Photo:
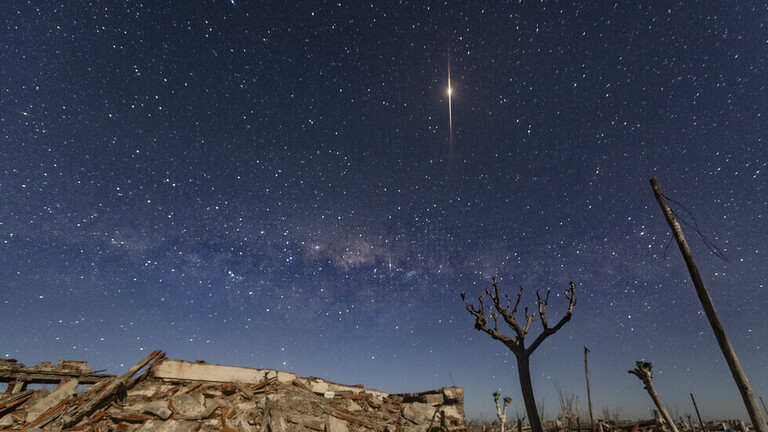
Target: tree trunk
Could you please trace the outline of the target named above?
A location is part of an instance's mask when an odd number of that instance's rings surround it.
[[[657,179],[653,176],[651,183],[655,196],[673,233],[685,262],[706,316],[710,323],[717,341],[729,367],[744,402],[746,408],[754,427],[757,432],[768,432],[768,426],[758,406],[750,385],[736,354],[729,340],[700,274],[684,236],[681,228],[668,204],[666,199],[662,192]]]
[[[518,370],[521,390],[526,410],[531,427],[531,432],[543,432],[540,418],[537,409],[531,381],[529,362],[529,354],[526,352],[517,355]]]

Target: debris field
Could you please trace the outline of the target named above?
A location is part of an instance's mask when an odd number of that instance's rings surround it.
[[[154,351],[121,376],[93,373],[86,362],[60,361],[56,366],[46,362],[34,367],[27,367],[14,360],[0,360],[0,383],[7,383],[6,392],[0,394],[0,431],[171,432],[349,432],[358,431],[411,432],[466,431],[462,387],[447,387],[422,393],[390,394],[358,386],[348,386],[313,377],[303,378],[291,373],[267,369],[255,369],[167,359],[162,351]],[[26,389],[29,384],[58,384],[55,389]],[[84,392],[76,392],[81,385],[88,385]]]

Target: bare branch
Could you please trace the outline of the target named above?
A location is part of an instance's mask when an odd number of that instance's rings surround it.
[[[550,328],[545,327],[543,331],[526,350],[529,354],[533,352],[546,338],[555,333],[567,323],[571,319],[573,307],[577,304],[575,297],[575,284],[570,281],[570,287],[566,292],[566,297],[569,301],[568,309],[566,313],[554,327]],[[545,304],[548,299],[545,298]]]
[[[528,333],[531,324],[536,318],[536,313],[532,314],[528,314],[528,309],[526,306],[525,310],[525,314],[526,324],[522,331],[524,335]]]
[[[575,299],[575,284],[572,282],[570,282],[570,288],[566,291],[565,295],[566,297],[569,301],[568,314],[571,314],[573,308],[577,303]]]
[[[541,297],[538,290],[537,290],[536,294],[537,296],[538,312],[544,329],[548,329],[548,325],[545,313],[546,313],[546,310],[550,293],[550,291],[548,288],[546,296],[543,300]]]
[[[497,321],[493,329],[488,327],[488,319],[485,314],[485,305],[484,307],[482,296],[479,296],[478,299],[480,304],[477,308],[466,300],[466,295],[462,291],[461,297],[465,304],[466,310],[475,317],[475,329],[482,331],[488,334],[493,338],[500,341],[512,350],[516,344],[518,339],[515,337],[510,337],[498,331]],[[492,310],[489,305],[489,312],[494,320],[497,320],[498,315],[490,312]]]
[[[503,432],[505,431],[507,406],[511,403],[512,399],[509,397],[503,397],[503,409],[499,403],[499,399],[500,393],[497,391],[492,394],[496,406],[497,416],[499,418],[500,426],[500,431]]]
[[[632,374],[639,378],[643,382],[645,390],[648,390],[653,387],[652,381],[653,377],[652,368],[652,363],[648,362],[636,361],[636,368],[628,371],[628,373]]]
[[[523,292],[523,288],[521,284],[519,287],[520,288],[518,294],[516,302],[512,312],[513,315],[516,314],[518,307],[520,303]]]
[[[486,294],[490,297],[494,303],[494,306],[496,310],[503,318],[509,327],[513,329],[516,335],[514,338],[520,340],[524,337],[527,331],[520,327],[516,318],[516,311],[519,304],[522,293],[522,286],[515,305],[514,309],[510,312],[508,307],[501,306],[498,285],[498,283],[494,275],[492,276],[491,283],[493,287],[494,291],[492,292],[488,289],[485,290]]]

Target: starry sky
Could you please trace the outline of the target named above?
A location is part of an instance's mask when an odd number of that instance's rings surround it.
[[[532,356],[533,383],[545,418],[555,416],[558,388],[587,408],[582,347],[587,346],[595,417],[605,408],[621,408],[626,418],[649,418],[652,404],[638,379],[627,373],[637,360],[653,361],[657,390],[673,415],[694,414],[688,393],[694,393],[704,418],[747,416],[692,285],[647,180],[656,175],[678,213],[724,251],[728,261],[718,258],[689,227],[687,236],[722,320],[757,395],[768,399],[768,286],[768,3],[757,1],[716,2],[400,1],[259,2],[239,0],[61,2],[8,0],[0,13],[0,355],[30,364],[62,358],[86,361],[118,375],[156,348],[172,358],[280,370],[393,392],[416,392],[454,384],[465,388],[468,418],[494,418],[492,391],[513,397],[510,413],[524,411],[513,354],[477,330],[458,293],[475,298],[497,273],[502,290],[526,289],[522,304],[535,307],[535,291],[552,289],[548,319],[554,323],[566,310],[565,288],[574,280],[578,302],[571,321]],[[448,67],[453,85],[449,112]]]

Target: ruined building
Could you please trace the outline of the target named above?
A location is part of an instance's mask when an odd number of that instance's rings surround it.
[[[330,432],[375,431],[387,432],[466,431],[462,388],[453,387],[413,394],[390,394],[357,386],[342,385],[315,377],[303,378],[291,373],[262,369],[254,369],[166,359],[163,353],[155,351],[121,376],[93,373],[85,362],[60,361],[56,366],[46,362],[31,368],[12,360],[0,360],[0,382],[7,383],[6,393],[0,393],[0,431],[15,431],[172,432],[291,432],[313,431]],[[58,384],[55,389],[26,389],[29,384]]]

